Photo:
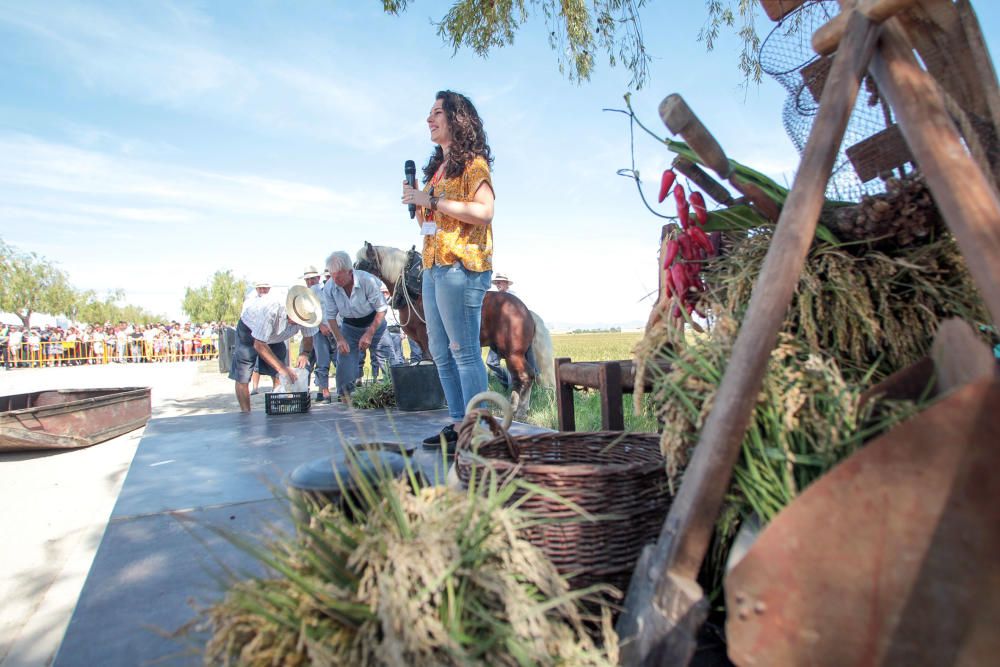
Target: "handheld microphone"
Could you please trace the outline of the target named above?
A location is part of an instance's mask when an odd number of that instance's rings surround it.
[[[415,180],[416,168],[413,160],[406,160],[404,164],[404,172],[407,182],[412,188],[416,188],[416,178]],[[411,219],[415,218],[416,208],[415,204],[409,204],[408,208],[410,217]]]

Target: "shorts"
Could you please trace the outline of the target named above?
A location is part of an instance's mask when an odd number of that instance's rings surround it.
[[[254,347],[254,340],[249,329],[241,320],[237,326],[237,340],[234,349],[231,367],[228,377],[240,384],[249,384],[256,363],[259,374],[275,377],[279,373],[270,366],[266,360],[260,357]],[[285,360],[287,353],[287,347],[285,342],[267,345],[279,360]]]

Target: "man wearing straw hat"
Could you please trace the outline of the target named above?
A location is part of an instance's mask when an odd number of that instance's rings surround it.
[[[313,350],[315,354],[315,380],[318,390],[316,400],[327,403],[332,403],[329,387],[329,368],[335,352],[329,338],[331,331],[325,322],[320,321],[319,330],[313,337]],[[320,274],[315,266],[307,266],[302,276],[305,283],[318,297],[322,301],[323,282]]]
[[[261,298],[268,294],[271,288],[270,282],[259,280],[254,283],[254,288],[255,292],[249,295],[244,301],[242,309],[245,309],[253,300]],[[251,394],[254,395],[258,393],[260,377],[259,370],[259,362],[255,361],[254,367],[251,378],[252,387]]]
[[[298,285],[290,288],[284,301],[268,294],[248,301],[237,325],[237,338],[229,378],[235,380],[235,391],[242,412],[250,413],[250,397],[249,384],[255,361],[259,357],[259,373],[270,375],[273,379],[279,373],[293,381],[295,374],[284,362],[288,352],[285,341],[301,331],[304,336],[296,367],[306,368],[312,347],[312,336],[318,332],[318,326],[322,319],[322,304],[316,294],[306,287]]]
[[[505,389],[509,389],[511,382],[511,378],[509,373],[505,367],[501,364],[501,358],[497,350],[491,346],[487,356],[486,363],[487,369],[494,375]],[[506,274],[496,273],[492,279],[492,283],[498,292],[505,292],[511,294],[515,293],[509,289],[513,281]],[[528,353],[531,353],[530,347]],[[533,358],[531,362],[533,366]]]

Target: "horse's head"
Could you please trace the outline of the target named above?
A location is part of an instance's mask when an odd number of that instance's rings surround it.
[[[373,245],[366,241],[364,247],[357,252],[354,267],[372,274],[379,278],[388,285],[396,283],[407,266],[407,253],[399,249],[387,246],[379,246]]]
[[[354,268],[368,272],[380,279],[382,278],[378,253],[375,246],[365,240],[364,247],[359,250],[356,255],[356,260],[354,264]]]

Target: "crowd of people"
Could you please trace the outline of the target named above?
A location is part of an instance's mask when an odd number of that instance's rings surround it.
[[[14,325],[0,325],[0,351],[4,369],[106,364],[111,363],[144,363],[185,361],[214,358],[218,353],[219,332],[223,323],[171,323],[139,324],[121,322],[99,325],[25,327]]]

